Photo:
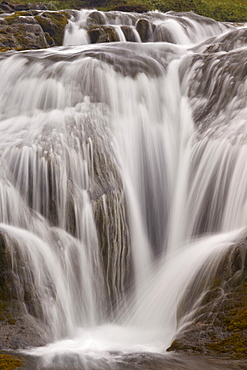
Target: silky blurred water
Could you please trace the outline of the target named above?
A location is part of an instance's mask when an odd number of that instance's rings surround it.
[[[5,238],[19,286],[19,299],[25,307],[25,288],[31,286],[42,312],[42,328],[46,333],[46,346],[24,351],[38,360],[33,366],[50,369],[193,369],[232,369],[231,365],[191,358],[175,357],[165,352],[181,328],[190,320],[196,307],[192,301],[190,313],[178,321],[177,310],[183,298],[190,299],[189,287],[194,280],[206,291],[227,251],[244,237],[247,223],[246,174],[246,100],[247,82],[243,64],[237,57],[238,53],[246,54],[246,47],[234,42],[230,51],[210,51],[209,47],[222,45],[222,38],[230,37],[235,27],[188,14],[181,15],[153,12],[144,17],[154,25],[146,43],[141,43],[136,33],[137,14],[101,13],[105,23],[114,26],[121,42],[90,45],[86,28],[91,11],[76,11],[68,24],[64,39],[64,47],[45,50],[7,53],[0,60],[0,231]],[[122,27],[124,23],[135,30],[135,42],[126,42]],[[167,31],[172,37],[172,42],[166,39]],[[20,275],[19,260],[24,266]],[[99,222],[99,209],[103,215]],[[232,65],[225,58],[227,53]]]

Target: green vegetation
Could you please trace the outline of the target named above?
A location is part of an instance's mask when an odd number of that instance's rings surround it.
[[[23,365],[23,362],[21,358],[16,356],[5,354],[0,354],[0,370],[11,370],[19,368]]]
[[[140,12],[145,12],[156,9],[165,12],[172,10],[178,12],[189,11],[193,11],[204,16],[213,18],[220,21],[224,21],[243,22],[247,21],[247,0],[43,0],[44,4],[51,10],[65,9],[72,8],[78,9],[83,8],[95,8],[106,11],[113,10]],[[11,0],[15,3],[27,3],[31,0]]]

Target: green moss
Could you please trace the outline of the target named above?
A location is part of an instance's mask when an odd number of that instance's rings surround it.
[[[16,320],[14,319],[8,319],[8,324],[13,325],[17,324],[16,323]]]
[[[64,33],[65,28],[69,17],[67,13],[65,12],[43,12],[42,15],[36,15],[35,18],[45,32],[49,34],[51,38],[55,41],[56,45],[58,46],[62,45],[62,44]]]
[[[230,354],[231,357],[238,358],[245,357],[246,355],[247,341],[247,337],[245,334],[241,333],[234,333],[230,335],[227,338],[217,342],[208,344],[207,347],[210,351],[211,350],[218,353],[216,354]]]
[[[1,47],[0,45],[0,52],[5,52],[11,50],[13,49],[9,47]]]
[[[247,21],[247,2],[242,0],[119,0],[121,1],[115,0],[85,0],[80,2],[79,7],[96,8],[102,10],[117,10],[137,12],[141,13],[156,9],[164,12],[171,11],[169,10],[180,12],[189,11],[193,11],[204,16],[214,18],[221,21],[229,21],[242,22]],[[58,7],[65,5],[70,8],[69,4],[75,4],[75,0],[61,0],[57,1]],[[78,4],[77,0],[76,4]]]
[[[27,12],[25,11],[18,11],[13,14],[4,18],[8,23],[9,24],[11,24],[17,19],[21,16],[26,16],[27,14]]]
[[[11,355],[4,354],[0,354],[0,369],[3,370],[11,370],[19,368],[23,365],[23,360],[19,357]]]
[[[247,308],[244,308],[239,311],[239,312],[230,323],[228,327],[228,330],[235,331],[239,330],[243,330],[247,329]]]
[[[247,329],[247,284],[245,281],[239,288],[234,290],[231,295],[229,301],[227,305],[223,305],[224,316],[224,320],[226,328],[225,335],[226,333],[226,338],[219,340],[218,336],[211,338],[212,342],[207,345],[207,349],[215,352],[218,354],[230,354],[232,357],[237,358],[246,357],[247,339],[246,331]]]

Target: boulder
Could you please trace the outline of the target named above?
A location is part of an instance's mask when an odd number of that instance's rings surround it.
[[[90,38],[91,43],[98,43],[111,42],[115,42],[119,41],[118,37],[114,28],[115,27],[107,26],[103,26],[99,27],[93,27],[87,31]]]
[[[150,22],[146,19],[145,18],[141,18],[137,21],[136,26],[136,28],[139,34],[142,41],[142,42],[146,42],[150,40],[149,39],[152,33],[152,26]]]
[[[46,48],[48,45],[45,35],[42,30],[42,29],[38,23],[30,24],[20,23],[16,23],[11,25],[0,25],[0,50],[3,51],[14,49],[17,50],[22,50],[33,49]]]
[[[100,37],[103,33],[102,29],[99,27],[92,27],[92,28],[88,30],[88,34],[90,39],[90,42],[94,44],[95,43],[97,43]]]
[[[126,41],[135,42],[136,40],[134,32],[132,28],[128,26],[121,26],[121,30],[122,30],[126,39]]]
[[[58,46],[62,45],[64,35],[64,31],[68,21],[68,14],[65,12],[44,12],[40,15],[36,15],[35,18],[42,28],[44,32],[48,33],[54,40],[55,44]]]
[[[107,24],[106,23],[105,18],[101,12],[97,11],[94,11],[90,13],[87,19],[87,27],[90,28],[94,26],[103,25]]]

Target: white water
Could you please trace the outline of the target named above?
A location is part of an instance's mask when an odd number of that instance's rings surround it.
[[[246,81],[241,81],[241,88],[232,105],[233,120],[227,125],[227,111],[222,108],[217,118],[212,114],[209,124],[199,135],[200,122],[195,122],[193,114],[198,107],[206,103],[208,90],[196,99],[191,94],[200,83],[196,74],[205,63],[200,59],[192,64],[196,51],[185,47],[227,31],[227,27],[215,22],[210,27],[188,17],[187,21],[199,37],[191,36],[189,28],[182,29],[177,16],[153,13],[149,16],[159,23],[164,19],[178,46],[165,42],[141,44],[126,43],[79,46],[10,54],[0,60],[0,164],[1,168],[0,187],[0,232],[4,235],[12,257],[14,271],[18,274],[18,257],[25,263],[25,275],[20,280],[19,299],[24,301],[25,284],[31,284],[41,307],[48,340],[54,343],[28,351],[33,355],[41,356],[46,363],[56,361],[56,354],[79,354],[82,362],[88,361],[87,356],[112,360],[112,352],[130,353],[147,352],[163,353],[184,321],[177,322],[177,309],[190,285],[203,269],[205,290],[214,275],[221,258],[232,245],[242,238],[247,223],[246,188],[246,139],[241,129],[247,125],[243,117]],[[84,29],[89,11],[77,14],[77,22],[70,21],[64,41],[65,45],[87,44],[88,40]],[[121,24],[134,25],[138,17],[119,14],[114,23],[118,29]],[[226,91],[219,90],[220,101]],[[218,75],[211,75],[210,80],[214,81]],[[219,76],[225,66],[219,66]],[[227,130],[221,125],[226,122]],[[200,78],[210,78],[206,74]]]
[[[67,25],[63,42],[63,46],[72,45],[81,45],[90,43],[90,38],[87,30],[95,28],[103,30],[106,26],[114,30],[118,41],[123,42],[130,41],[141,42],[141,38],[138,32],[138,20],[146,20],[148,29],[146,42],[171,42],[175,44],[186,45],[192,45],[200,42],[210,37],[220,34],[230,28],[230,25],[226,26],[218,22],[208,24],[201,18],[188,13],[180,16],[173,12],[169,12],[164,14],[157,11],[142,14],[134,13],[125,13],[116,11],[112,12],[102,12],[94,10],[85,10],[78,11],[73,10],[73,15]]]

